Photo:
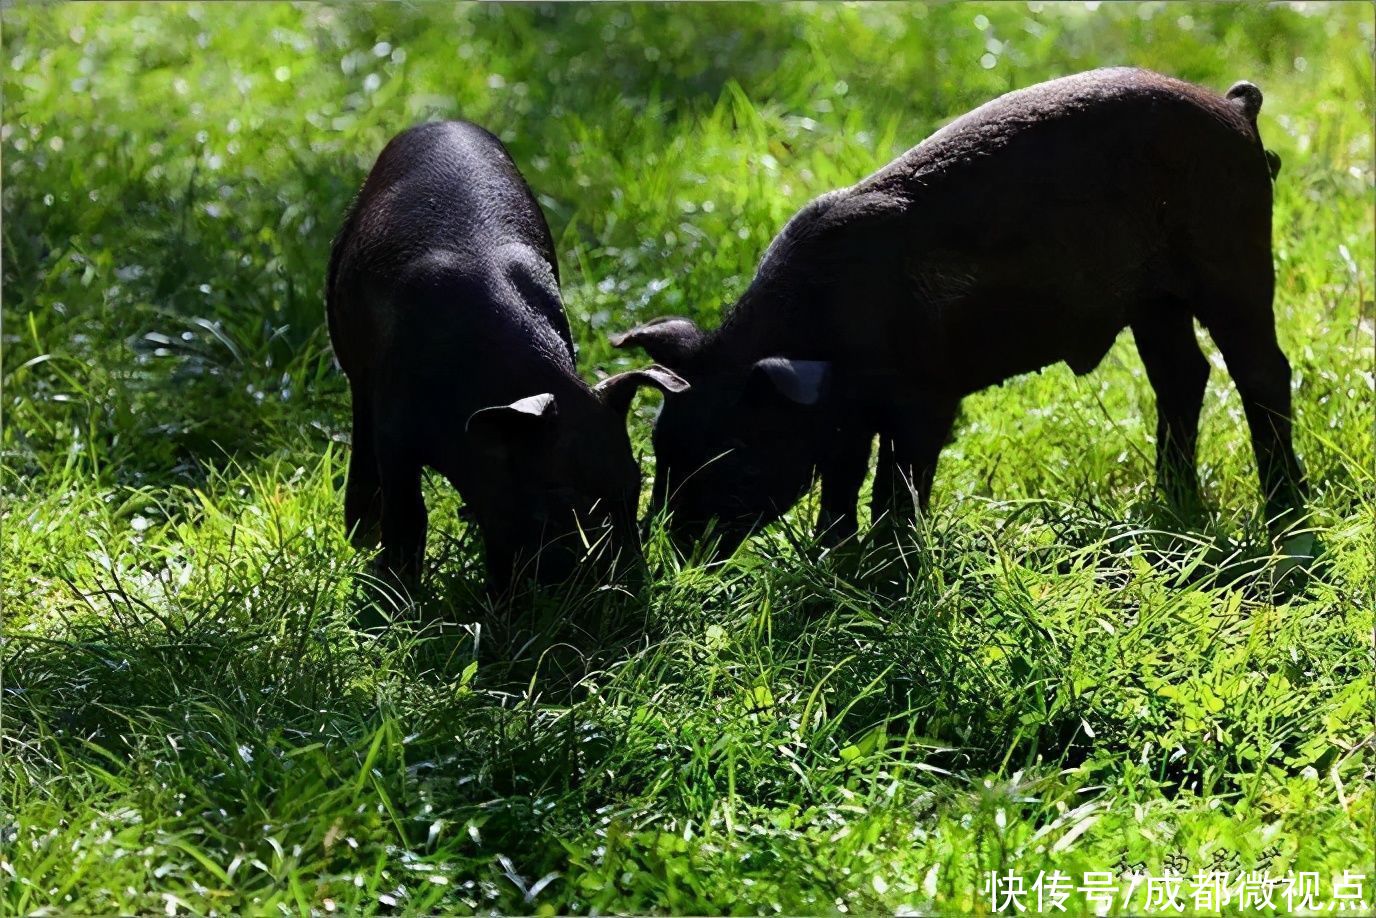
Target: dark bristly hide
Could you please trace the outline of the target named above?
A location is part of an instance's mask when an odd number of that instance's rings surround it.
[[[590,388],[577,374],[570,332],[559,292],[556,256],[544,215],[501,142],[480,127],[458,121],[426,124],[407,130],[388,143],[362,188],[334,244],[327,282],[328,324],[338,362],[350,381],[353,405],[353,444],[345,500],[346,525],[359,546],[382,544],[383,571],[413,583],[420,573],[428,522],[420,485],[423,467],[434,467],[458,489],[482,532],[490,589],[497,593],[528,573],[543,582],[565,580],[590,553],[609,559],[638,553],[634,519],[640,482],[624,424],[633,393],[642,384],[676,392],[687,387],[679,377],[656,366],[621,374]]]
[[[1194,319],[1211,333],[1242,396],[1270,518],[1278,533],[1301,521],[1306,485],[1291,444],[1290,367],[1277,344],[1272,313],[1271,185],[1280,161],[1262,147],[1256,124],[1262,93],[1250,83],[1238,83],[1224,95],[1141,69],[1105,69],[1059,79],[1005,95],[963,116],[857,185],[822,195],[791,219],[766,252],[752,283],[715,331],[705,333],[687,319],[659,320],[616,337],[618,346],[639,347],[692,382],[692,390],[668,398],[656,428],[655,506],[672,509],[672,529],[684,539],[697,538],[711,525],[728,552],[753,528],[780,516],[821,476],[821,525],[832,539],[857,529],[856,505],[874,437],[881,439],[873,509],[901,520],[927,505],[939,455],[964,395],[1061,361],[1081,375],[1094,369],[1122,330],[1130,327],[1158,400],[1158,481],[1178,501],[1196,500],[1195,437],[1209,367],[1195,339]]]

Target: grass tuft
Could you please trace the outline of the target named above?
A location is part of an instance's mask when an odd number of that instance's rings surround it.
[[[15,913],[534,912],[800,913],[982,910],[982,871],[1181,869],[1358,871],[1373,858],[1376,417],[1373,413],[1372,16],[1361,4],[942,5],[252,6],[181,5],[19,6],[5,10],[3,169],[3,433],[0,857],[4,909]],[[341,529],[348,393],[330,358],[320,292],[332,232],[384,140],[419,119],[464,116],[496,130],[540,197],[558,243],[570,319],[588,378],[630,366],[606,338],[654,315],[683,314],[714,325],[786,218],[813,196],[859,179],[958,114],[1007,89],[1094,66],[1130,61],[1221,89],[1244,77],[1265,91],[1260,131],[1285,164],[1275,188],[1276,322],[1294,369],[1297,443],[1312,482],[1317,561],[1298,571],[1268,543],[1241,406],[1214,348],[1200,450],[1206,506],[1182,520],[1152,490],[1152,396],[1127,335],[1086,378],[1056,367],[970,398],[938,475],[933,514],[899,539],[879,526],[836,549],[811,537],[815,497],[721,564],[678,555],[653,520],[642,583],[578,584],[495,609],[484,596],[478,543],[448,486],[427,481],[432,524],[426,585],[412,597],[381,583]],[[632,429],[648,477],[650,404],[640,404]]]

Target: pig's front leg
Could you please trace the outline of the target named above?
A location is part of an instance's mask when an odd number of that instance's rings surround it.
[[[817,522],[817,530],[824,545],[833,546],[854,535],[858,530],[857,506],[860,492],[868,467],[873,432],[852,428],[838,428],[829,453],[820,465],[821,485],[821,505]]]
[[[371,549],[377,545],[381,536],[382,492],[379,474],[373,425],[372,405],[368,385],[365,381],[351,382],[353,423],[350,456],[346,481],[345,504],[345,527],[353,546],[362,549]]]
[[[885,516],[891,524],[910,524],[919,512],[925,513],[928,508],[940,451],[947,442],[959,407],[959,399],[920,397],[902,402],[889,431],[881,432],[881,445],[872,498],[872,518],[875,523]]]

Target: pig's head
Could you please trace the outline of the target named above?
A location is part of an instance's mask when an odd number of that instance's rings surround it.
[[[685,548],[709,534],[717,540],[718,558],[730,554],[754,529],[775,520],[799,500],[811,484],[814,466],[834,423],[829,407],[830,365],[825,362],[775,356],[744,363],[717,359],[705,345],[705,336],[690,319],[670,318],[654,321],[611,339],[615,347],[641,347],[658,362],[671,368],[690,384],[686,391],[668,392],[652,436],[657,460],[651,511],[669,510],[668,530],[678,544]]]
[[[592,570],[600,577],[618,560],[623,564],[638,558],[639,546],[635,517],[640,489],[639,469],[632,455],[625,421],[634,393],[644,385],[668,394],[685,390],[688,384],[672,372],[655,366],[618,374],[589,389],[581,384],[566,385],[558,396],[547,392],[477,411],[469,417],[465,432],[486,484],[469,501],[485,542],[489,581],[493,590],[505,590],[514,580],[532,576],[541,584],[567,581],[585,561],[595,561]]]

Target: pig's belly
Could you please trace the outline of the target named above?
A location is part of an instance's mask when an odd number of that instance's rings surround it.
[[[1066,218],[1058,225],[1075,227],[1073,231],[1048,232],[1040,236],[1030,231],[1031,221],[980,253],[947,251],[929,253],[908,263],[910,315],[920,316],[918,334],[924,343],[928,364],[960,390],[968,393],[1062,361],[1081,376],[1097,366],[1128,322],[1133,308],[1163,282],[1164,275],[1153,239],[1132,224],[1095,230],[1092,221]]]
[[[1127,323],[1125,311],[1112,303],[1100,303],[1089,309],[1012,298],[949,306],[926,337],[930,356],[927,366],[961,393],[970,393],[1064,361],[1078,376],[1088,373],[1099,364]]]

